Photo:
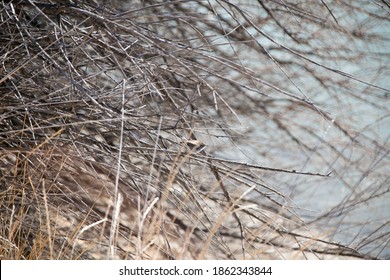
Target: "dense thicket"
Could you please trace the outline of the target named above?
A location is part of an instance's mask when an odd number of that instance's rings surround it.
[[[41,259],[46,258],[76,259],[81,258],[198,258],[325,258],[330,257],[389,258],[389,220],[389,181],[389,83],[385,76],[389,73],[389,9],[388,1],[94,1],[0,1],[0,148],[1,258]]]

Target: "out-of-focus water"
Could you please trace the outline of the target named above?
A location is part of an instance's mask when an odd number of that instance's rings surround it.
[[[360,82],[351,82],[351,88],[343,89],[331,96],[326,93],[317,93],[313,101],[320,100],[318,107],[329,113],[333,120],[321,120],[309,111],[291,116],[291,122],[298,124],[291,127],[295,136],[316,149],[309,153],[290,143],[291,139],[273,124],[271,120],[247,117],[241,119],[241,130],[243,141],[237,141],[236,145],[226,153],[220,153],[218,156],[265,166],[323,173],[333,172],[330,177],[308,177],[296,175],[275,174],[265,179],[273,187],[281,191],[290,198],[296,210],[305,220],[316,228],[329,233],[329,238],[346,245],[349,245],[375,257],[390,259],[390,78],[389,66],[390,62],[390,44],[385,42],[372,42],[366,41],[356,45],[356,48],[367,50],[367,56],[350,64],[334,62],[343,71],[361,80],[378,86],[383,89],[376,88]],[[375,27],[373,31],[390,38],[390,24]],[[350,137],[340,132],[336,125],[337,121],[350,133]],[[310,139],[310,134],[299,126],[305,127],[322,137]]]

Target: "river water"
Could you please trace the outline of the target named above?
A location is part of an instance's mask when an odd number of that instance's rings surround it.
[[[329,177],[322,177],[264,173],[264,182],[284,193],[295,210],[307,223],[327,233],[330,239],[355,248],[374,257],[390,259],[390,69],[390,45],[388,39],[387,42],[367,41],[356,43],[355,48],[366,51],[366,55],[358,61],[350,62],[324,62],[362,81],[350,81],[350,87],[338,88],[333,94],[317,92],[311,95],[314,86],[309,84],[301,86],[305,91],[321,109],[328,113],[330,119],[323,118],[309,110],[297,110],[290,112],[286,110],[283,104],[274,103],[275,108],[270,108],[271,113],[279,114],[280,119],[286,123],[292,133],[301,143],[297,144],[269,118],[260,113],[249,116],[239,116],[240,120],[232,125],[239,136],[234,140],[220,140],[209,144],[219,146],[224,145],[230,148],[215,153],[216,156],[266,166],[326,174],[331,173]],[[386,23],[375,27],[371,31],[390,39],[390,24]],[[303,144],[310,146],[311,150],[303,148]],[[341,131],[338,125],[342,126],[347,133]],[[333,72],[328,74],[337,79]],[[367,85],[363,82],[371,83],[376,86]]]

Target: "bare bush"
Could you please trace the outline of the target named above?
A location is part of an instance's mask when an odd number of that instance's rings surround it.
[[[388,37],[378,25],[388,26],[390,9],[387,1],[280,1],[1,1],[0,150],[1,258],[20,259],[91,259],[112,258],[135,259],[213,259],[389,258],[389,179],[388,110],[389,84],[385,78],[388,73]],[[361,212],[366,213],[364,218],[353,220]]]

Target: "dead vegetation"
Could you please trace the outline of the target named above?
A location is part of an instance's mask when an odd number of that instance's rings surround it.
[[[376,12],[357,6],[351,1],[298,5],[295,1],[279,3],[271,1],[1,1],[0,10],[1,73],[0,78],[0,259],[222,259],[381,258],[388,248],[389,219],[358,243],[343,244],[332,239],[335,227],[321,227],[318,222],[378,197],[388,196],[389,177],[384,170],[388,164],[388,148],[378,139],[354,130],[344,118],[335,118],[333,113],[339,111],[352,119],[356,116],[340,109],[346,104],[337,93],[344,93],[355,102],[364,102],[385,116],[389,111],[381,102],[389,92],[386,87],[339,70],[333,64],[349,62],[358,64],[365,53],[357,48],[352,53],[345,40],[366,41],[383,39],[361,28],[354,28],[342,13],[351,9],[373,21],[386,22],[389,9],[371,4]],[[309,219],[295,203],[292,194],[297,185],[313,187],[336,183],[333,178],[352,194],[337,207]],[[344,175],[348,168],[375,179],[369,186],[353,185]],[[371,164],[349,154],[349,149],[359,150],[371,160]],[[198,151],[199,146],[185,144],[188,140],[206,142],[206,149]],[[326,98],[331,98],[340,106],[333,111]],[[373,251],[362,250],[368,244],[375,244]],[[373,96],[364,96],[369,88]]]

